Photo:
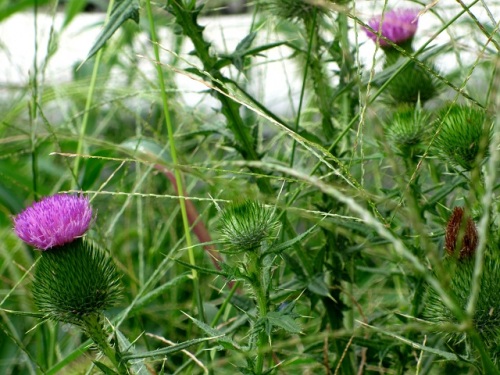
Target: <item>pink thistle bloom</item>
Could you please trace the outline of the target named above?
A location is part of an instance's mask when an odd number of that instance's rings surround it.
[[[14,229],[18,237],[28,244],[38,249],[45,250],[71,242],[76,238],[81,236],[87,231],[92,219],[92,210],[88,198],[63,194],[58,194],[52,196],[46,197],[26,209],[14,218]]]
[[[402,9],[398,10],[391,10],[380,16],[376,16],[369,21],[368,24],[371,28],[377,32],[380,32],[381,36],[386,38],[395,44],[399,44],[413,38],[417,30],[418,24],[418,10],[414,9]],[[365,31],[369,38],[376,42],[378,38],[381,47],[387,47],[391,45],[382,38],[379,39],[378,33],[374,33],[366,28]]]

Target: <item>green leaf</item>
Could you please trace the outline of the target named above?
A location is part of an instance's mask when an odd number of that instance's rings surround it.
[[[161,295],[162,295],[168,290],[175,287],[179,287],[179,285],[191,279],[191,273],[185,273],[178,276],[164,284],[156,288],[144,296],[139,299],[133,307],[133,311],[137,311],[150,303],[155,299]]]
[[[114,33],[123,23],[129,19],[133,20],[137,23],[139,23],[139,0],[122,0],[117,2],[116,2],[111,13],[110,17],[84,61],[86,61],[98,52],[111,37]]]
[[[221,276],[228,278],[231,276],[230,274],[220,271],[208,268],[198,266],[194,265],[191,264],[178,259],[175,259],[176,262],[188,268],[196,270],[203,273],[211,274]]]
[[[94,183],[98,180],[101,175],[103,168],[109,165],[109,158],[114,156],[114,152],[107,150],[100,150],[92,154],[92,157],[85,160],[85,166],[83,169],[84,173],[81,182],[81,187],[83,191],[91,189]],[[101,155],[103,158],[99,158]]]
[[[231,57],[234,66],[241,72],[243,71],[244,67],[245,52],[251,45],[256,36],[256,32],[252,32],[242,40],[240,41]]]
[[[168,148],[163,145],[152,139],[140,138],[130,138],[120,144],[120,147],[127,151],[132,152],[134,156],[143,158],[149,161],[153,162],[158,163],[158,162],[171,163],[171,159],[170,154]]]
[[[119,330],[115,330],[115,337],[118,344],[118,349],[122,352],[118,357],[118,350],[117,353],[117,360],[121,361],[125,353],[132,355],[136,353],[135,348],[123,334]],[[140,360],[141,361],[135,361],[129,365],[132,374],[137,375],[150,375],[150,372],[148,371],[144,361]]]
[[[94,365],[100,369],[105,375],[118,375],[118,373],[117,373],[113,370],[101,362],[97,361],[93,361]]]
[[[71,0],[73,1],[68,1],[65,5],[65,18],[63,26],[64,27],[68,26],[70,23],[74,18],[76,16],[82,11],[87,3],[87,0]]]
[[[328,288],[327,284],[325,283],[323,274],[314,277],[310,279],[307,285],[307,289],[312,292],[320,296],[327,297],[331,297]]]
[[[244,37],[238,44],[234,52],[235,55],[241,55],[249,48],[250,48],[257,34],[256,32],[251,32],[251,33]]]
[[[279,253],[291,247],[306,237],[315,229],[316,229],[317,223],[305,232],[291,239],[276,246],[272,246],[263,253],[264,254],[266,255],[270,253]]]
[[[4,20],[12,15],[20,12],[28,8],[34,7],[36,3],[36,5],[41,6],[47,4],[51,2],[51,0],[17,0],[12,2],[8,1],[0,1],[1,5],[0,6],[0,21]]]
[[[242,64],[244,58],[258,55],[262,55],[261,52],[272,49],[279,46],[288,44],[285,42],[275,42],[252,48],[250,48],[253,40],[255,36],[251,37],[253,33],[245,37],[238,45],[233,53],[228,55],[224,54],[221,54],[220,59],[216,63],[214,67],[216,69],[221,69],[232,63],[241,71],[242,65],[238,66],[238,64]]]
[[[207,334],[213,337],[217,337],[216,341],[226,349],[242,351],[242,348],[238,344],[228,337],[221,331],[214,328],[203,322],[196,319],[185,313],[184,313],[188,318],[192,320],[195,324]]]
[[[286,332],[294,334],[298,334],[302,332],[301,327],[290,315],[281,311],[272,311],[274,312],[269,312],[266,316],[269,322],[272,326],[279,327],[285,330]]]
[[[208,338],[195,339],[189,340],[169,347],[151,351],[135,354],[128,354],[123,356],[123,360],[127,361],[128,360],[132,360],[144,358],[162,357],[173,354],[188,348],[195,345],[214,339],[213,337],[206,337]]]
[[[46,316],[44,314],[36,312],[29,312],[19,311],[4,309],[0,309],[2,312],[14,315],[21,316],[31,317],[35,318],[42,319]]]
[[[456,354],[432,348],[410,340],[404,337],[398,335],[391,332],[386,331],[380,328],[366,324],[367,323],[359,322],[364,326],[370,328],[375,331],[391,337],[396,339],[406,344],[411,346],[412,348],[420,350],[440,356],[448,360],[453,361],[466,360],[456,355]]]

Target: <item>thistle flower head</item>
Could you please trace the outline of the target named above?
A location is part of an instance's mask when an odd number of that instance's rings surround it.
[[[387,135],[397,149],[405,156],[409,156],[413,153],[415,148],[419,146],[427,133],[428,115],[423,112],[420,108],[414,108],[413,106],[403,105],[394,114],[386,129]]]
[[[368,24],[375,32],[375,33],[368,29],[365,29],[367,36],[375,42],[379,40],[381,48],[390,47],[390,45],[386,40],[379,38],[379,34],[395,44],[399,45],[405,42],[412,40],[417,30],[418,24],[418,10],[412,9],[401,9],[397,10],[392,10],[387,12],[382,15],[376,16],[369,20]]]
[[[222,235],[223,241],[228,244],[233,252],[238,252],[248,250],[253,250],[259,247],[262,242],[272,237],[278,224],[274,216],[274,212],[258,202],[252,201],[245,201],[247,202],[232,204],[222,212],[220,230]]]
[[[464,215],[464,209],[460,207],[455,207],[448,221],[445,237],[445,250],[452,256],[458,253],[458,258],[461,260],[472,257],[476,249],[478,242],[478,233],[475,225],[472,219]]]
[[[476,160],[481,151],[483,151],[482,156],[487,156],[487,144],[490,140],[491,134],[487,135],[485,145],[480,144],[483,138],[484,127],[489,125],[484,121],[488,121],[485,111],[479,108],[465,105],[452,104],[441,111],[435,123],[438,133],[435,140],[434,145],[439,154],[445,157],[452,165],[459,166],[466,171],[471,171],[479,160]]]
[[[75,196],[63,194],[57,194],[57,195],[46,197],[26,209],[14,218],[14,229],[18,237],[28,244],[42,250],[45,250],[68,243],[81,236],[88,230],[92,217],[92,210],[87,198],[80,196]]]
[[[89,243],[82,239],[78,239],[72,242],[59,247],[51,251],[43,252],[41,258],[36,265],[32,287],[34,301],[38,308],[48,319],[81,326],[87,316],[98,315],[104,310],[114,305],[119,298],[121,290],[120,283],[120,276],[111,258],[105,253],[94,245]]]

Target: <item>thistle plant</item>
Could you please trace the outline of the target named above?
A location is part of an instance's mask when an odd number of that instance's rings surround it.
[[[75,325],[91,338],[100,351],[111,361],[120,374],[128,373],[126,364],[120,361],[119,352],[109,344],[105,322],[104,310],[115,305],[120,296],[120,276],[113,262],[106,253],[82,237],[87,231],[92,220],[92,210],[88,198],[59,194],[45,198],[29,207],[14,218],[14,229],[17,235],[28,244],[42,251],[41,256],[35,267],[32,289],[35,303],[45,319]],[[101,368],[106,367],[101,362],[95,362]]]
[[[252,353],[257,348],[257,354],[254,361],[250,361],[249,368],[250,373],[261,374],[265,372],[264,365],[270,353],[270,335],[276,328],[283,328],[289,332],[300,333],[300,328],[294,320],[293,304],[284,310],[272,305],[270,298],[270,293],[272,289],[272,270],[276,265],[277,255],[288,247],[275,242],[279,226],[274,211],[255,201],[248,201],[241,203],[236,203],[229,206],[222,212],[220,226],[221,238],[226,247],[223,251],[227,253],[229,257],[237,257],[228,263],[238,263],[232,270],[230,264],[223,267],[237,279],[242,280],[253,294],[256,304],[256,315],[249,315],[252,322],[252,327],[249,337],[249,348]]]
[[[387,87],[388,94],[398,103],[410,103],[415,104],[419,101],[424,102],[434,97],[437,92],[437,87],[429,73],[423,69],[413,61],[407,62],[401,52],[402,49],[406,54],[412,55],[414,52],[412,45],[413,40],[418,27],[418,10],[414,9],[402,9],[398,10],[392,10],[380,15],[374,17],[368,21],[365,31],[368,37],[379,45],[384,52],[386,58],[384,67],[387,69],[388,67],[397,68],[401,64],[407,64],[396,76],[392,77],[390,82]]]
[[[440,111],[435,122],[435,128],[438,133],[434,142],[434,146],[438,154],[445,158],[451,165],[462,168],[465,171],[470,171],[477,165],[481,165],[487,156],[487,150],[491,135],[490,130],[491,124],[484,110],[467,105],[452,104]]]

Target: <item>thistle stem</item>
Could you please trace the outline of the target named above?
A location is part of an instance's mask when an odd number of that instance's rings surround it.
[[[251,285],[257,302],[258,314],[258,319],[266,318],[268,311],[268,296],[265,279],[269,279],[265,276],[266,269],[259,258],[259,253],[255,252],[250,252],[248,255],[248,271],[251,282]],[[270,351],[268,338],[265,330],[264,329],[259,333],[257,345],[257,355],[255,367],[255,373],[259,375],[263,373],[264,366],[265,354]]]
[[[108,358],[120,375],[128,375],[129,373],[125,362],[121,361],[119,354],[110,344],[104,327],[102,314],[97,313],[95,314],[90,314],[83,317],[82,322],[82,327],[84,331],[91,339],[102,353],[102,354]]]

